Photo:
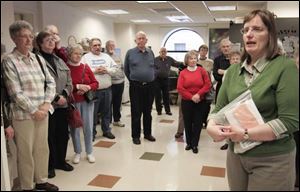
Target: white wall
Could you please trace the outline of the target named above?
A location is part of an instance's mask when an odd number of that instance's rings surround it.
[[[127,24],[117,23],[115,24],[114,25],[114,29],[115,39],[113,39],[116,43],[116,47],[121,49],[121,56],[123,60],[124,60],[127,50],[128,50],[136,46],[135,42],[134,41],[135,37],[136,29],[135,25],[131,24]]]
[[[274,12],[279,18],[283,18],[285,17],[290,18],[294,17],[299,18],[299,1],[268,1],[267,4],[267,9],[272,12]]]
[[[10,39],[9,32],[9,25],[14,22],[14,7],[13,2],[7,1],[1,1],[1,43],[5,45],[6,47],[6,52],[10,52],[13,49],[14,45],[13,41]]]
[[[74,35],[78,42],[83,38],[91,38],[96,37],[101,39],[103,44],[109,39],[115,39],[114,32],[113,34],[114,29],[113,22],[110,18],[103,16],[90,13],[86,11],[75,8],[64,4],[59,2],[54,2],[46,1],[42,3],[43,22],[44,26],[51,24],[58,25],[60,35],[62,39],[62,45],[67,45],[67,40],[70,35]]]

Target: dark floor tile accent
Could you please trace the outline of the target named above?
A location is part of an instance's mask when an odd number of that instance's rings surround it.
[[[139,158],[142,159],[147,160],[160,161],[164,154],[162,153],[158,153],[146,152]]]
[[[117,142],[104,141],[100,141],[93,146],[97,147],[100,147],[109,148]]]
[[[221,177],[225,177],[225,168],[218,167],[204,166],[203,165],[202,170],[200,175],[206,176]]]
[[[174,122],[174,120],[170,120],[163,119],[159,121],[161,122],[159,123],[169,123],[170,124]]]

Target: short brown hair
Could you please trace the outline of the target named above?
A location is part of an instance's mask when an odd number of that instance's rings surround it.
[[[230,58],[235,55],[237,55],[241,56],[241,53],[238,51],[232,51],[231,53],[230,51],[229,58]]]
[[[204,49],[208,50],[208,46],[206,44],[202,44],[199,48],[198,51],[200,51],[200,49]]]
[[[35,39],[36,44],[37,44],[39,49],[41,49],[41,45],[43,44],[43,40],[47,37],[52,35],[48,32],[46,31],[42,31],[40,32],[39,32]]]
[[[267,28],[269,34],[268,41],[268,48],[269,48],[266,55],[266,59],[269,60],[270,60],[275,57],[278,53],[277,36],[277,32],[275,22],[275,15],[269,11],[264,9],[265,10],[255,10],[251,12],[247,15],[244,18],[243,26],[248,22],[252,20],[254,17],[258,15],[261,19],[264,24]],[[245,49],[242,56],[242,60],[243,62],[246,58],[247,60],[248,64],[249,63],[251,62],[251,58],[249,54],[248,54],[246,50]]]

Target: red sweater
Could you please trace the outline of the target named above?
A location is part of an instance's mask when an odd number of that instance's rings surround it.
[[[78,89],[76,87],[77,84],[83,84],[90,85],[92,90],[96,91],[98,88],[98,86],[99,84],[89,66],[87,64],[86,67],[83,83],[82,82],[82,75],[84,67],[84,64],[80,64],[79,66],[73,66],[69,64],[66,65],[69,67],[71,74],[72,81],[73,87],[73,93],[75,101],[76,102],[80,102],[85,100],[83,96],[84,95],[81,95],[77,94]]]
[[[182,99],[187,100],[191,100],[193,96],[197,93],[200,95],[201,100],[203,99],[205,94],[209,91],[211,86],[211,82],[207,72],[206,72],[204,68],[200,67],[196,67],[198,68],[194,71],[189,71],[187,68],[180,72],[179,79],[178,77],[177,88],[178,92],[182,97]]]

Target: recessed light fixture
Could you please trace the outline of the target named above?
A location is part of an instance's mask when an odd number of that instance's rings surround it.
[[[189,17],[184,15],[185,16],[166,16],[166,18],[173,22],[192,22],[192,21]]]
[[[132,22],[137,23],[149,23],[150,21],[151,20],[142,19],[139,19],[135,20],[131,20]]]
[[[138,3],[165,3],[168,1],[135,1]]]
[[[101,12],[112,15],[117,14],[128,14],[128,12],[120,9],[116,9],[112,10],[98,10]]]
[[[219,21],[228,22],[232,20],[231,18],[214,18],[215,21]]]
[[[230,11],[235,10],[236,10],[236,6],[235,5],[233,6],[208,6],[208,9],[211,11],[227,11],[232,10]]]

